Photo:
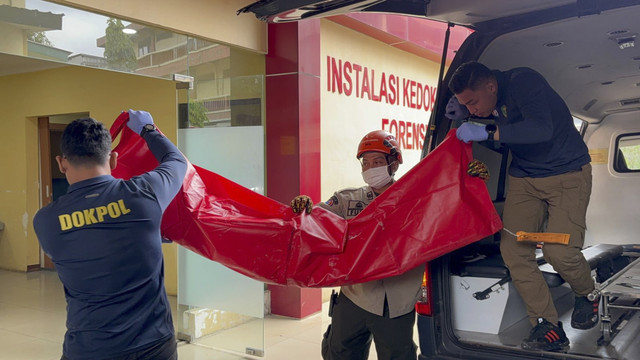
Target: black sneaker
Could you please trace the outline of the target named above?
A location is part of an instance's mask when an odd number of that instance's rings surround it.
[[[565,351],[569,349],[569,341],[562,327],[562,323],[558,321],[558,326],[554,325],[545,319],[543,318],[537,318],[538,324],[532,329],[528,338],[521,343],[521,348],[528,350],[559,351]]]
[[[571,326],[576,329],[580,329],[584,330],[593,328],[594,326],[598,324],[599,317],[598,313],[599,303],[599,298],[593,301],[588,300],[587,296],[576,296],[575,298],[574,309],[571,318]]]

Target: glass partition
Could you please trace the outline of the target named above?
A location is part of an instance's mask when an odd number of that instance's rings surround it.
[[[264,136],[263,117],[264,79],[263,75],[228,77],[234,68],[229,60],[236,53],[230,49],[227,56],[216,62],[202,63],[191,61],[188,71],[190,87],[178,92],[179,114],[178,144],[180,149],[192,163],[212,171],[260,194],[264,194]],[[251,279],[183,248],[178,247],[178,332],[180,337],[196,344],[257,356],[264,356],[265,287],[263,283]],[[196,49],[207,48],[207,43],[199,43]],[[215,47],[216,52],[220,54],[222,49]]]
[[[178,250],[178,330],[182,338],[201,345],[221,348],[252,355],[262,356],[264,352],[264,321],[265,291],[264,284],[246,277],[181,247]],[[231,126],[220,128],[188,128],[179,130],[179,142],[181,150],[193,163],[219,174],[259,193],[263,192],[264,177],[263,126]]]
[[[175,51],[160,50],[156,48],[145,56],[151,56],[148,68],[138,68],[139,72],[157,72],[158,66],[152,65],[164,61],[181,61],[170,56],[180,54],[183,48],[187,53],[188,67],[183,71],[184,89],[178,91],[178,146],[192,163],[221,175],[260,194],[264,194],[264,129],[263,125],[264,103],[264,75],[234,76],[254,69],[263,69],[264,58],[225,46],[197,39],[187,38],[185,44],[168,41],[164,44]],[[181,337],[197,344],[257,356],[264,356],[265,287],[263,283],[251,279],[183,248],[178,247],[178,332]]]
[[[147,35],[152,28],[128,22],[123,20],[40,0],[24,0],[22,1],[13,1],[9,5],[5,5],[7,12],[11,17],[8,22],[7,28],[25,29],[23,42],[12,41],[10,46],[0,46],[0,52],[84,66],[134,73],[139,73],[137,68],[144,67],[145,59],[140,56],[152,48],[154,44],[149,43]],[[170,78],[171,74],[165,74],[159,77]],[[12,33],[13,37],[17,37],[18,33]]]
[[[240,81],[254,81],[240,78],[246,75],[264,75],[264,56],[206,40],[192,37],[157,27],[149,26],[41,0],[16,0],[0,6],[0,29],[5,36],[0,40],[0,53],[36,58],[44,60],[124,72],[161,78],[181,80],[188,82],[194,104],[206,106],[208,119],[204,125],[212,126],[218,123],[228,127],[228,114],[224,114],[229,107],[232,83],[231,79],[236,78]],[[245,125],[261,125],[259,121],[243,124]],[[240,122],[247,119],[235,119]],[[194,92],[201,93],[194,97]]]

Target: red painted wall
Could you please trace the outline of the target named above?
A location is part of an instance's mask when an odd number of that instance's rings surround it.
[[[320,20],[280,24],[268,24],[268,53],[266,57],[266,183],[266,195],[283,203],[289,203],[296,195],[305,194],[317,200],[320,196]],[[321,310],[321,289],[303,289],[295,287],[271,286],[271,312],[275,314],[297,318],[305,317]]]

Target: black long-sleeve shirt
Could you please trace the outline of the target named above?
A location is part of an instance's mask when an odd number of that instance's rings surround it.
[[[512,160],[508,174],[517,177],[546,177],[580,169],[584,165],[591,162],[587,147],[574,125],[571,113],[563,100],[539,73],[529,68],[516,68],[505,72],[493,71],[498,83],[498,99],[496,107],[496,123],[499,129],[500,141],[508,145],[512,154]]]

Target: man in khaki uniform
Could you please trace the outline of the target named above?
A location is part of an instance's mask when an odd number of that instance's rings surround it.
[[[342,287],[333,307],[331,324],[322,342],[322,355],[325,360],[367,360],[372,339],[375,343],[378,359],[416,359],[416,346],[413,341],[413,330],[415,319],[415,304],[418,299],[422,282],[424,266],[420,266],[401,275],[384,279]],[[402,154],[396,139],[388,132],[377,130],[369,133],[361,140],[356,157],[361,160],[363,180],[369,185],[358,188],[349,188],[338,191],[326,202],[318,205],[346,219],[355,217],[380,194],[394,183],[394,175],[402,161]],[[292,200],[292,206],[295,212],[300,212],[305,209],[310,213],[312,204],[309,197],[302,195]]]

